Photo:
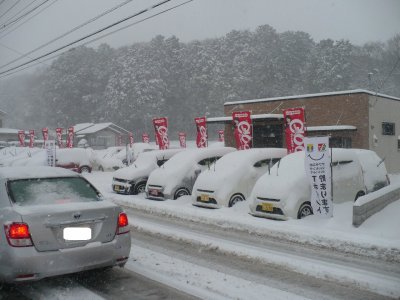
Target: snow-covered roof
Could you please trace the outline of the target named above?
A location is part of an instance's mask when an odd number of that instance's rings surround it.
[[[327,96],[341,95],[350,94],[365,93],[373,96],[377,96],[389,99],[400,101],[400,98],[395,97],[370,91],[362,89],[356,89],[354,90],[341,91],[333,92],[322,93],[308,94],[291,96],[279,97],[268,98],[248,100],[235,101],[229,102],[225,102],[224,105],[232,105],[252,103],[264,102],[284,100],[291,100],[316,97]]]
[[[129,132],[128,131],[110,122],[106,122],[108,123],[101,123],[95,124],[91,123],[82,123],[87,125],[89,124],[89,126],[85,127],[80,130],[76,130],[75,133],[81,135],[92,134],[98,132],[107,128],[117,133],[123,133],[127,134]],[[83,124],[78,124],[74,126],[81,125]]]
[[[307,127],[307,131],[331,131],[348,130],[357,130],[357,127],[349,125],[336,125],[334,126],[313,126]]]
[[[0,168],[0,178],[12,178],[16,179],[19,178],[37,178],[54,177],[75,176],[79,176],[78,174],[67,169],[61,168],[43,166],[23,167],[18,167],[12,166],[14,167],[4,167]]]
[[[4,128],[0,128],[0,134],[16,134],[17,136],[19,129]],[[29,131],[25,131],[25,134],[29,133]]]
[[[251,119],[253,120],[258,119],[283,119],[283,114],[257,114],[255,115],[251,115]],[[207,118],[207,123],[208,123],[227,122],[232,121],[232,116],[228,116],[224,117],[219,117]]]
[[[81,124],[77,124],[72,127],[74,127],[74,131],[75,133],[87,128],[94,125],[94,123],[79,123]]]

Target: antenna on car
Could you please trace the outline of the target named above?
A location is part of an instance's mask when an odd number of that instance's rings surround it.
[[[278,172],[280,165],[281,160],[278,161],[278,162],[276,175],[278,176]]]

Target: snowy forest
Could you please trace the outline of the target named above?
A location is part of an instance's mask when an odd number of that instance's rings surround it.
[[[203,116],[212,117],[223,116],[223,102],[230,101],[335,91],[361,88],[394,96],[400,97],[400,33],[385,43],[371,42],[360,46],[352,44],[348,41],[327,39],[316,42],[305,32],[278,32],[270,26],[264,25],[253,31],[232,31],[223,37],[184,43],[175,37],[156,36],[150,42],[138,43],[115,49],[104,43],[96,48],[83,46],[72,49],[33,72],[0,80],[0,109],[8,113],[4,126],[22,129],[40,129],[44,127],[66,127],[85,122],[112,122],[138,134],[150,129],[152,117],[169,117],[170,134],[186,130],[189,137],[195,135],[194,117]]]

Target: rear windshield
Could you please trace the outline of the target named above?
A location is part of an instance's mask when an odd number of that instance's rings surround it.
[[[14,204],[22,206],[40,205],[69,203],[99,201],[101,200],[100,194],[84,179],[80,177],[66,177],[62,178],[51,178],[29,179],[10,180],[8,183],[8,188],[11,199]]]

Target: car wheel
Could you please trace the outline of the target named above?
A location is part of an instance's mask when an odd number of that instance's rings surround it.
[[[174,200],[175,200],[180,197],[183,196],[190,195],[190,193],[188,189],[186,188],[178,188],[175,193],[174,196]]]
[[[80,168],[80,173],[90,173],[91,171],[89,167],[87,166],[83,166],[81,167]]]
[[[312,207],[310,202],[305,202],[300,206],[297,217],[299,219],[305,218],[305,217],[313,214],[313,212]]]
[[[353,201],[355,201],[360,197],[364,196],[365,194],[365,192],[363,191],[359,191],[356,195],[355,200]]]
[[[229,207],[231,207],[235,205],[237,203],[241,201],[244,201],[245,199],[245,197],[241,194],[236,194],[232,195],[232,196],[229,201]]]
[[[135,187],[135,192],[136,194],[143,193],[145,192],[146,182],[139,182]]]

